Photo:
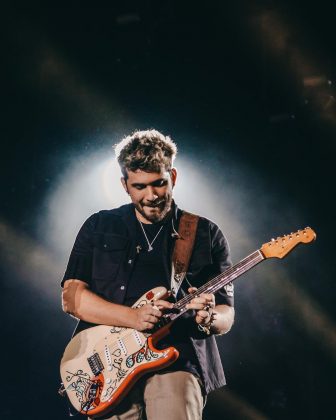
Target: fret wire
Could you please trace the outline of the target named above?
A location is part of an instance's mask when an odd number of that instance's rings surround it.
[[[241,262],[240,262],[214,278],[204,285],[203,285],[194,293],[192,298],[197,294],[199,294],[199,292],[203,292],[211,283],[217,283],[217,281],[222,279],[224,274],[225,277],[227,277],[233,273],[237,272],[242,265]],[[254,260],[255,256],[252,257],[250,256],[243,260],[245,266],[249,260]],[[183,298],[180,302],[187,298],[188,299],[190,295],[186,296],[188,297]]]
[[[197,290],[197,293],[193,294],[194,295],[189,295],[180,300],[178,303],[189,303],[193,298],[201,293],[206,290],[208,294],[214,291],[216,291],[228,283],[254,266],[259,260],[254,260],[256,261],[252,261],[245,265],[244,269],[240,269],[233,272],[228,276],[226,275],[221,278],[217,279],[218,281],[211,285],[209,283],[206,288],[202,287]],[[223,279],[227,280],[222,284],[221,285],[221,280],[225,280]]]
[[[199,288],[200,289],[197,290],[202,292],[210,287],[216,286],[217,284],[222,282],[224,279],[226,280],[221,287],[230,282],[232,278],[235,278],[240,275],[241,271],[243,273],[249,269],[258,262],[260,261],[259,258],[255,257],[249,261],[244,264],[244,266],[240,266],[240,267],[235,266],[235,268],[233,271],[232,269],[230,273],[225,272],[218,276]]]
[[[226,279],[225,283],[220,285],[217,289],[217,286],[221,283],[219,282],[217,283],[211,287],[207,289],[208,291],[208,293],[214,293],[231,281],[233,280],[242,274],[247,271],[251,268],[256,265],[256,262],[252,262],[247,265],[246,266],[244,270],[240,270],[242,271],[241,273],[237,271],[237,272],[232,274],[228,279]]]
[[[255,258],[254,261],[252,260],[247,264],[244,266],[245,270],[240,270],[243,272],[241,273],[237,269],[234,273],[233,271],[229,277],[225,276],[226,280],[225,284],[236,278],[241,274],[247,271],[254,266],[259,262],[263,260],[263,258],[259,259]],[[185,297],[178,302],[178,304],[183,303],[187,304],[188,303],[197,295],[193,294],[195,295],[189,295]],[[185,312],[185,308],[183,308],[183,311],[176,314],[172,314],[170,317],[170,320],[173,321],[183,314]],[[208,289],[208,291],[210,294],[213,290],[215,292],[220,288],[224,286],[222,285],[216,289],[220,282],[218,282]],[[177,308],[177,304],[176,303],[175,308]],[[184,305],[178,305],[181,306],[186,306]]]
[[[217,282],[223,279],[223,277],[229,278],[229,276],[233,274],[238,273],[242,265],[240,263],[232,267],[219,275],[204,285],[203,285],[195,292],[194,293],[183,298],[178,302],[176,303],[184,303],[184,301],[187,301],[192,299],[201,292],[201,293],[208,288],[211,284],[212,283],[217,284]],[[248,256],[244,261],[244,266],[246,266],[248,261],[249,258]],[[249,259],[253,261],[253,265],[256,258],[256,256],[252,256],[254,257]],[[258,253],[258,258],[260,257]]]
[[[261,261],[260,256],[257,256],[252,259],[251,259],[242,266],[238,266],[240,267],[235,266],[235,268],[233,271],[232,269],[230,273],[225,272],[218,276],[214,279],[210,281],[206,284],[200,287],[200,289],[205,290],[209,288],[205,287],[208,283],[209,287],[212,282],[213,284],[210,286],[216,286],[216,285],[224,280],[226,280],[221,287],[228,283],[233,279],[240,275],[240,273],[242,273],[248,270],[252,267],[257,263]]]
[[[258,263],[264,259],[262,255],[259,250],[258,250],[246,257],[246,258],[227,270],[208,282],[204,285],[200,287],[197,291],[191,294],[186,296],[176,303],[174,307],[179,309],[181,305],[183,305],[190,302],[193,298],[201,293],[205,290],[211,291],[216,289],[216,288],[224,279],[226,280],[218,289],[222,287],[233,279],[237,277],[244,272],[248,270]]]

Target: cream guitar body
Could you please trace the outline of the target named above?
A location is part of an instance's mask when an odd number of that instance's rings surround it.
[[[66,348],[62,359],[60,368],[62,381],[70,401],[76,410],[91,417],[100,416],[109,411],[118,403],[137,380],[145,373],[159,370],[173,363],[178,357],[178,352],[173,346],[160,351],[154,348],[155,343],[170,331],[168,327],[162,328],[155,334],[145,334],[129,328],[115,327],[102,325],[87,329],[75,335]],[[168,295],[165,287],[158,287],[148,292],[132,306],[136,308],[159,299],[163,299]]]

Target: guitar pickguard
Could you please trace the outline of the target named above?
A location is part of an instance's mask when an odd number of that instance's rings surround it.
[[[98,354],[103,364],[104,368],[98,376],[94,377],[91,370],[88,362],[82,358],[78,361],[80,366],[85,366],[85,369],[66,369],[66,363],[63,364],[67,374],[64,379],[64,385],[72,403],[77,410],[87,412],[96,408],[99,404],[109,402],[125,381],[134,376],[137,370],[142,370],[151,371],[150,366],[153,362],[166,361],[169,350],[156,351],[150,347],[149,343],[146,336],[134,330],[125,328],[120,332],[110,332],[110,337],[104,337],[98,341],[90,353]],[[72,360],[70,365],[74,366],[78,364]],[[155,362],[155,369],[161,368]],[[93,327],[96,328],[106,328],[104,327]]]
[[[137,379],[144,374],[153,370],[158,370],[172,363],[177,357],[178,353],[173,347],[162,350],[157,350],[153,347],[151,335],[140,332],[130,328],[101,325],[87,329],[74,336],[66,348],[61,364],[61,374],[65,389],[72,404],[77,410],[92,417],[103,414],[108,411],[121,400]],[[138,307],[148,303],[147,297],[156,297],[151,290],[147,295],[139,299],[133,307]]]

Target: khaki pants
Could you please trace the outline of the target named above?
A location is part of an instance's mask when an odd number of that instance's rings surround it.
[[[195,376],[188,372],[178,371],[152,375],[145,383],[137,385],[130,391],[122,402],[115,409],[112,416],[104,416],[103,419],[117,420],[201,420],[204,401],[200,385]]]

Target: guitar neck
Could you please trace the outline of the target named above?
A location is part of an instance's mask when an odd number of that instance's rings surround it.
[[[209,281],[194,292],[186,296],[174,304],[174,313],[172,314],[166,315],[166,321],[170,322],[174,321],[187,311],[186,306],[194,298],[198,296],[202,293],[215,293],[223,287],[234,280],[241,275],[252,268],[266,258],[263,255],[259,249],[242,260],[238,263],[216,277]]]

